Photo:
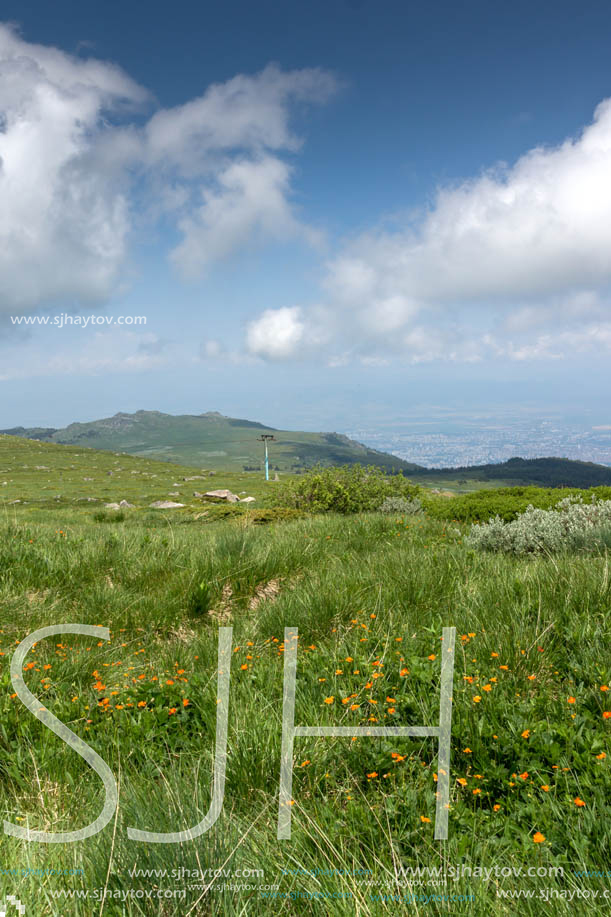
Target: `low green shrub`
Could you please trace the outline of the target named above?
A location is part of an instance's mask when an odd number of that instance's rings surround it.
[[[313,513],[333,512],[346,514],[378,510],[387,497],[415,498],[422,489],[401,475],[389,475],[379,468],[372,466],[364,467],[357,464],[352,466],[328,467],[318,466],[309,472],[281,485],[274,494],[273,501],[276,506],[282,506]]]
[[[611,499],[611,487],[599,487],[583,490],[576,488],[545,488],[533,486],[518,486],[514,487],[482,490],[449,498],[425,493],[422,498],[426,514],[439,519],[466,522],[479,522],[498,517],[506,522],[512,521],[525,512],[529,505],[539,509],[551,509],[563,498],[573,496],[581,496],[588,501],[592,496],[606,500]]]

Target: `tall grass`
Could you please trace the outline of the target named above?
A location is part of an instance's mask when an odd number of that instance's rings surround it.
[[[33,718],[13,695],[8,672],[13,646],[36,628],[61,621],[106,625],[113,634],[108,646],[79,636],[40,642],[25,681],[49,708],[107,760],[121,786],[117,819],[96,837],[71,845],[43,845],[2,837],[3,862],[14,868],[83,869],[83,876],[0,877],[0,893],[19,895],[31,914],[111,915],[392,914],[417,907],[437,914],[541,914],[541,900],[503,901],[496,889],[605,888],[604,878],[578,880],[574,870],[606,870],[611,840],[608,768],[611,756],[606,685],[611,681],[609,645],[609,556],[604,546],[596,555],[523,558],[473,552],[463,540],[464,527],[417,516],[407,518],[375,514],[315,517],[262,528],[228,522],[213,525],[119,524],[108,527],[58,509],[51,521],[27,526],[16,515],[0,532],[1,668],[0,789],[3,817],[17,824],[60,832],[93,821],[104,803],[101,782],[82,760]],[[449,841],[433,841],[436,753],[433,739],[299,738],[295,744],[293,832],[291,841],[276,840],[283,678],[283,628],[299,627],[296,723],[305,724],[436,724],[439,714],[439,642],[443,625],[459,628],[454,683]],[[211,832],[180,846],[137,843],[127,839],[127,826],[167,832],[197,824],[209,806],[216,715],[216,662],[219,625],[233,626],[227,779],[223,812]],[[449,881],[446,887],[407,884],[400,867],[458,865],[564,866],[565,879],[528,877]],[[278,885],[281,897],[265,898],[257,891],[205,888],[213,880],[131,877],[132,869],[222,868],[262,868],[265,878],[224,880]],[[109,899],[105,902],[53,900],[57,889],[153,889],[187,888],[185,900]],[[402,896],[413,894],[475,895],[475,901],[444,899],[416,905],[372,898],[376,895]],[[557,900],[555,913],[573,914],[576,902]],[[196,603],[203,582],[208,600]],[[533,843],[537,830],[547,840]]]

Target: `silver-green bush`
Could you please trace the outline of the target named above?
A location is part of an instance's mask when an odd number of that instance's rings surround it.
[[[379,507],[379,512],[389,514],[414,515],[422,511],[422,503],[418,498],[406,499],[402,497],[392,496],[387,496]]]
[[[497,515],[486,523],[472,525],[466,540],[469,546],[483,550],[504,552],[519,555],[552,552],[607,545],[611,536],[611,500],[598,500],[593,496],[591,501],[587,502],[581,497],[570,496],[560,501],[550,510],[536,509],[531,505],[513,521],[505,522]]]

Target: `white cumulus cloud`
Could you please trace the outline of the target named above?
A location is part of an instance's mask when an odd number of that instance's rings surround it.
[[[57,49],[27,42],[13,28],[0,24],[0,313],[26,312],[59,304],[72,307],[109,299],[124,275],[133,224],[162,219],[182,236],[172,255],[173,263],[190,276],[249,243],[249,239],[284,238],[298,233],[311,242],[315,233],[301,224],[291,201],[291,170],[281,155],[298,150],[301,142],[290,127],[294,106],[325,101],[339,86],[333,75],[316,68],[286,72],[272,65],[255,75],[242,75],[208,88],[201,96],[175,108],[159,110],[145,117],[144,105],[152,106],[150,94],[115,65],[98,60],[76,58]]]
[[[274,360],[284,359],[293,356],[304,343],[305,325],[301,318],[301,309],[297,307],[286,307],[265,310],[259,318],[249,324],[247,330],[247,348],[252,355]]]
[[[429,210],[394,229],[373,229],[348,242],[326,266],[324,282],[326,324],[334,340],[333,352],[361,359],[401,356],[408,361],[457,360],[472,361],[502,355],[519,360],[557,357],[571,351],[566,339],[575,332],[582,348],[607,344],[602,323],[611,310],[611,99],[597,106],[592,123],[557,147],[536,147],[510,165],[502,164],[456,186],[440,188]],[[301,319],[308,324],[312,316],[305,308]]]

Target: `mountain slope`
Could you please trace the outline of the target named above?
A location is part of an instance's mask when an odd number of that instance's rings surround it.
[[[276,439],[269,444],[270,469],[282,471],[301,471],[316,464],[333,465],[361,463],[410,473],[421,467],[388,454],[371,449],[341,434],[283,431],[252,421],[227,417],[216,412],[209,412],[199,415],[171,415],[156,411],[139,411],[134,414],[118,413],[112,417],[86,423],[73,423],[63,429],[18,427],[0,432],[41,441],[90,447],[214,469],[241,470],[260,470],[263,462],[263,445],[259,438],[262,433],[273,435]]]

